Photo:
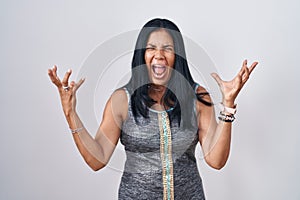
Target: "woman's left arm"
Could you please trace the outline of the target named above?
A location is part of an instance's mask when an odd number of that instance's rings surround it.
[[[205,157],[206,162],[212,167],[216,169],[221,169],[226,163],[230,152],[231,134],[232,122],[228,122],[232,120],[229,120],[216,122],[215,113],[213,106],[207,106],[201,103],[202,102],[197,102],[198,118],[199,136],[199,140],[201,144],[203,153]],[[258,62],[254,62],[249,68],[247,65],[247,60],[245,60],[239,73],[230,81],[223,81],[216,73],[212,73],[213,78],[215,79],[219,86],[222,94],[222,103],[225,107],[230,108],[235,108],[235,100],[242,88],[249,78],[250,74],[254,69],[257,66]],[[205,89],[201,87],[197,88],[197,93],[205,92]],[[211,102],[210,96],[206,96],[204,100]]]

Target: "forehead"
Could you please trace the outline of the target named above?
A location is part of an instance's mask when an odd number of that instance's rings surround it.
[[[173,41],[172,37],[166,30],[162,29],[159,29],[155,31],[150,34],[148,40],[147,44],[160,45],[173,45]]]

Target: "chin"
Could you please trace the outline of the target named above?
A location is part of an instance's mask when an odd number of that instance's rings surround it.
[[[151,79],[151,83],[157,85],[162,85],[166,86],[168,84],[169,80],[169,78],[165,79],[157,79],[152,77]]]

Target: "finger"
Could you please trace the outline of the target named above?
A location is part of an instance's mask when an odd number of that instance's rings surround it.
[[[52,69],[53,76],[58,78],[57,73],[57,66],[55,64]]]
[[[247,60],[246,58],[243,62],[242,66],[239,73],[240,76],[243,76],[244,73],[246,68],[247,68]]]
[[[51,81],[54,77],[54,72],[53,74],[54,67],[50,69],[48,69],[48,74],[51,79]]]
[[[256,62],[252,63],[252,64],[249,68],[249,73],[251,74],[254,69],[258,64],[258,62]]]
[[[246,63],[244,63],[241,71],[240,74],[242,78],[242,82],[245,83],[249,78],[251,73],[257,65],[258,63],[259,62],[254,62],[250,67],[246,67],[248,66],[244,64]]]
[[[70,75],[71,75],[72,71],[70,68],[65,74],[65,75],[62,81],[62,85],[66,87],[67,85],[68,87],[68,83]]]
[[[241,74],[243,78],[246,77],[250,76],[249,75],[249,68],[247,67],[247,63],[246,65],[243,65],[242,69],[242,73]]]
[[[54,64],[54,67],[52,69],[48,69],[48,74],[52,82],[58,87],[62,86],[61,85],[61,82],[58,76],[57,75],[56,70],[57,72],[57,68]]]
[[[56,76],[57,74],[56,75],[57,70],[57,66],[55,65],[53,66],[53,70],[55,73]]]
[[[76,83],[77,87],[76,85],[77,88],[75,89],[77,89],[84,83],[85,79],[86,78],[81,78],[77,84]]]
[[[223,81],[222,80],[219,76],[219,75],[215,73],[211,73],[211,75],[216,81],[219,86],[221,86]]]
[[[82,85],[85,80],[85,78],[81,78],[76,84],[73,80],[70,84],[72,89],[73,87],[75,91]]]
[[[69,85],[69,89],[72,91],[76,91],[76,86],[75,81],[71,81]]]
[[[51,70],[51,74],[52,72],[53,77],[58,78],[57,73],[57,67],[55,64]]]
[[[249,71],[247,67],[244,71],[244,72],[241,78],[242,78],[242,83],[245,84],[249,78]]]

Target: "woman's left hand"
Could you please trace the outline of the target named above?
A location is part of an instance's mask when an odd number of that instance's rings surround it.
[[[242,67],[238,74],[230,81],[224,81],[220,78],[218,74],[214,73],[211,74],[218,84],[222,93],[223,101],[222,101],[224,105],[228,107],[232,107],[234,106],[234,102],[237,96],[242,88],[249,78],[250,75],[256,66],[257,66],[258,62],[253,62],[249,68],[247,65],[247,60],[244,60]]]

